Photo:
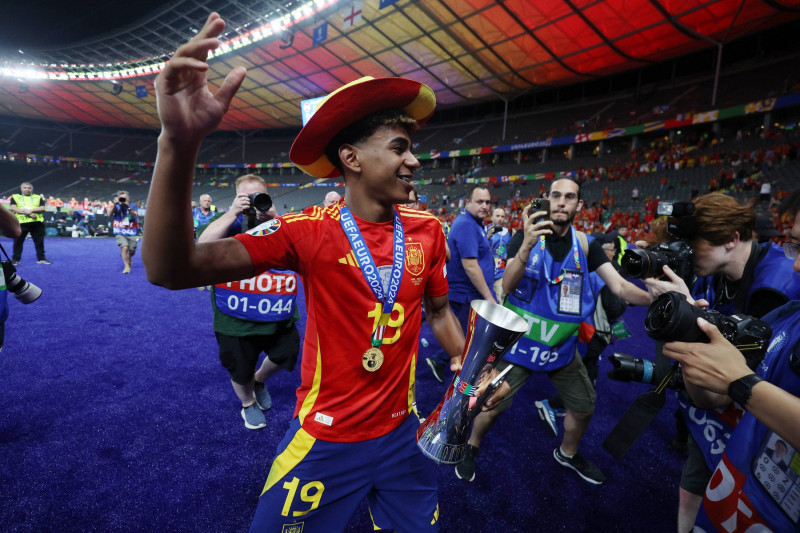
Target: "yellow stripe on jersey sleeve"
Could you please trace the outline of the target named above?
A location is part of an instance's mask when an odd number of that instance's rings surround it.
[[[277,456],[274,460],[262,493],[262,495],[300,463],[309,452],[314,444],[316,439],[309,434],[301,427],[294,436],[292,440],[282,453]]]
[[[311,387],[305,398],[299,411],[298,416],[301,426],[304,422],[305,418],[311,411],[319,394],[320,387],[322,366],[321,357],[321,352],[319,339],[318,336],[316,340],[317,350],[315,371]]]

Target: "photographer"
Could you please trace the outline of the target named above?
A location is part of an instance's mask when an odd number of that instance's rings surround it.
[[[798,355],[800,348],[800,301],[795,295],[791,301],[762,318],[772,326],[772,339],[765,357],[754,373],[746,364],[743,355],[722,336],[714,326],[701,319],[697,320],[698,327],[711,339],[709,343],[670,342],[664,346],[664,355],[681,363],[688,393],[697,405],[708,408],[721,408],[734,402],[745,410],[740,422],[731,434],[713,478],[705,490],[702,510],[697,516],[696,524],[704,531],[767,531],[797,531],[800,506],[796,498],[785,497],[798,489],[797,478],[783,475],[769,452],[769,447],[775,448],[779,438],[790,447],[789,451],[795,456],[800,447],[800,370]],[[800,271],[800,190],[795,190],[781,208],[794,219],[789,240],[783,247],[787,257],[793,261],[791,277],[798,283]]]
[[[129,274],[132,263],[132,258],[135,253],[138,244],[140,228],[138,214],[135,208],[129,204],[129,196],[127,191],[119,191],[107,213],[112,219],[113,234],[120,249],[124,267],[123,274]]]
[[[19,222],[17,216],[0,204],[0,232],[5,236],[11,238],[16,239],[23,233]],[[0,265],[0,281],[2,281],[2,288],[0,288],[0,351],[4,344],[4,325],[8,315],[7,297],[8,295],[7,284],[2,264]]]
[[[247,429],[259,429],[267,426],[263,412],[273,404],[264,381],[282,369],[294,370],[300,348],[298,331],[294,323],[300,318],[296,300],[299,279],[294,272],[283,270],[270,270],[252,279],[225,283],[211,287],[211,298],[214,311],[213,327],[219,346],[220,361],[230,374],[233,388],[242,405],[241,414]],[[277,216],[273,206],[260,203],[261,209],[254,207],[255,200],[265,201],[267,190],[264,180],[256,175],[249,174],[236,179],[236,194],[230,210],[213,218],[209,224],[198,228],[198,243],[205,243],[237,235]],[[261,351],[268,354],[256,372],[256,365]]]
[[[695,256],[695,274],[701,278],[693,291],[694,296],[702,296],[709,304],[709,308],[726,315],[741,313],[760,318],[792,299],[800,299],[800,280],[792,274],[792,264],[778,245],[760,246],[752,237],[756,217],[752,207],[740,204],[733,198],[720,193],[710,193],[694,200],[695,212],[681,219],[681,236],[688,239]],[[718,409],[706,411],[691,405],[685,395],[679,395],[679,404],[691,434],[688,441],[689,453],[681,478],[678,520],[679,532],[686,531],[692,524],[713,468],[717,465],[729,435],[741,417],[741,411],[732,405]],[[664,288],[665,281],[650,278],[645,281],[649,287],[657,291]],[[691,296],[682,279],[665,269],[673,282],[681,285],[683,294]]]

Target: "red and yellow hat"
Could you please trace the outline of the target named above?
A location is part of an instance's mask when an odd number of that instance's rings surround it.
[[[290,160],[305,173],[318,178],[330,178],[340,176],[341,172],[330,161],[325,154],[326,147],[335,136],[346,127],[367,116],[382,110],[395,108],[403,110],[421,126],[431,117],[435,107],[435,95],[429,87],[421,83],[409,79],[394,77],[377,79],[367,76],[347,84],[328,95],[295,139],[290,150]]]

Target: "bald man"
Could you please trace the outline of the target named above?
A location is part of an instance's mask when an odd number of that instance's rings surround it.
[[[339,193],[335,191],[332,191],[327,193],[324,199],[323,203],[323,207],[327,207],[331,206],[335,204],[339,201],[341,197]]]

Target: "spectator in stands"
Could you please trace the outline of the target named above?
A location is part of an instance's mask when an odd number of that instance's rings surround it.
[[[507,221],[505,209],[497,208],[492,213],[491,223],[487,228],[487,234],[493,254],[495,267],[493,289],[498,301],[502,302],[504,298],[504,294],[502,290],[502,277],[504,273],[507,253],[507,247],[511,239],[511,234],[505,225]]]
[[[208,194],[202,194],[199,199],[199,206],[193,209],[193,217],[195,229],[207,224],[217,215],[217,207],[212,204],[212,197]]]
[[[454,220],[447,239],[451,260],[448,266],[449,292],[449,303],[462,328],[466,331],[471,307],[470,302],[475,299],[483,299],[497,303],[492,287],[494,283],[494,257],[483,224],[490,211],[491,200],[488,189],[481,187],[475,187],[466,199],[464,211]],[[445,366],[450,360],[449,353],[443,349],[425,360],[438,382],[444,383]]]
[[[112,226],[116,241],[120,249],[124,267],[123,274],[129,274],[132,263],[132,258],[134,255],[138,244],[140,231],[138,213],[129,203],[129,195],[127,191],[119,191],[114,199],[113,205],[109,210],[107,214],[112,218]]]
[[[271,408],[272,400],[265,384],[267,379],[282,369],[289,371],[294,369],[300,348],[298,331],[295,325],[300,316],[297,301],[298,278],[294,272],[283,270],[271,270],[247,280],[225,283],[212,287],[211,297],[214,314],[213,328],[219,345],[220,361],[230,374],[233,388],[242,405],[241,414],[246,428],[259,429],[267,426],[263,412]],[[197,228],[198,243],[209,242],[240,234],[244,227],[252,228],[273,218],[269,213],[251,209],[250,194],[267,194],[266,183],[259,176],[248,174],[236,179],[236,195],[228,211],[217,215],[207,224]],[[256,366],[261,351],[267,355],[256,372]],[[240,306],[242,297],[247,303]]]
[[[331,206],[335,204],[340,200],[341,196],[338,192],[334,191],[329,191],[325,196],[323,202],[323,207],[327,207]]]
[[[9,208],[15,215],[20,225],[21,232],[13,241],[12,262],[14,266],[20,263],[25,239],[29,233],[34,242],[37,258],[37,264],[52,264],[46,257],[44,245],[45,231],[45,226],[43,213],[46,208],[44,196],[33,194],[33,185],[27,181],[20,185],[21,193],[11,195]]]

